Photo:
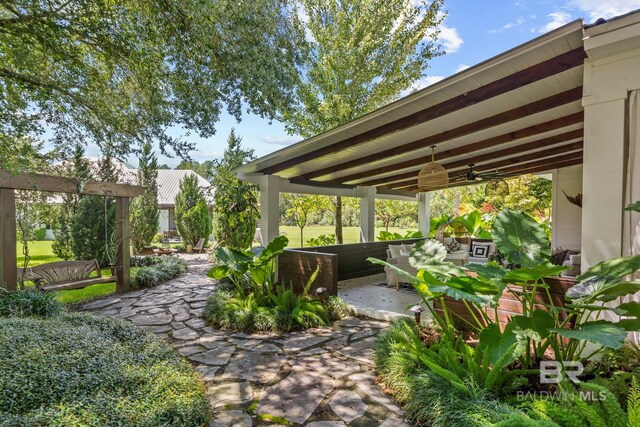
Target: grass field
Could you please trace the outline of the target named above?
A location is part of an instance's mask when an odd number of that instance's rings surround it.
[[[333,226],[325,226],[311,225],[304,228],[304,244],[311,238],[315,238],[322,234],[326,235],[335,234],[335,230]],[[288,237],[289,241],[289,247],[301,247],[300,236],[300,229],[295,226],[280,226],[280,233]],[[359,227],[343,227],[343,233],[344,243],[360,243],[360,231]],[[404,234],[407,230],[394,227],[390,227],[389,232],[398,232]],[[381,230],[385,228],[376,228],[376,236],[378,236]],[[414,231],[418,229],[416,228],[411,230]]]

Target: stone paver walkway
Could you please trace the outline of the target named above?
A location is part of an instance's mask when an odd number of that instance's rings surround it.
[[[313,427],[353,426],[407,426],[402,419],[403,411],[376,384],[372,361],[372,345],[376,335],[389,324],[379,321],[349,318],[336,322],[333,326],[277,335],[235,333],[208,327],[201,317],[207,299],[216,284],[205,275],[210,267],[205,256],[184,256],[189,264],[188,273],[158,287],[108,297],[85,304],[82,309],[100,315],[123,318],[168,340],[173,347],[193,364],[205,382],[210,403],[216,413],[212,427],[279,425],[285,419],[293,425],[305,425]]]

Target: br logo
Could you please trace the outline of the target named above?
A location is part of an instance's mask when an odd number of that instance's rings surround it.
[[[564,362],[564,370],[562,363],[555,361],[541,361],[540,366],[540,384],[557,384],[561,382],[566,375],[573,383],[580,383],[578,376],[582,374],[584,368],[582,363],[577,361],[570,361]]]

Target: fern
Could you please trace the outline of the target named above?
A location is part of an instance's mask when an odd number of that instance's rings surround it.
[[[627,407],[628,427],[640,427],[640,385],[637,377],[635,375],[632,379],[628,397],[627,400]]]

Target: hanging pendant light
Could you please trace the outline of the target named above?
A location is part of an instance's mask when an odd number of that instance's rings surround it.
[[[422,192],[426,192],[441,189],[447,187],[449,182],[449,177],[445,168],[439,164],[435,162],[435,146],[431,146],[432,152],[432,161],[423,166],[418,175],[418,189]]]

